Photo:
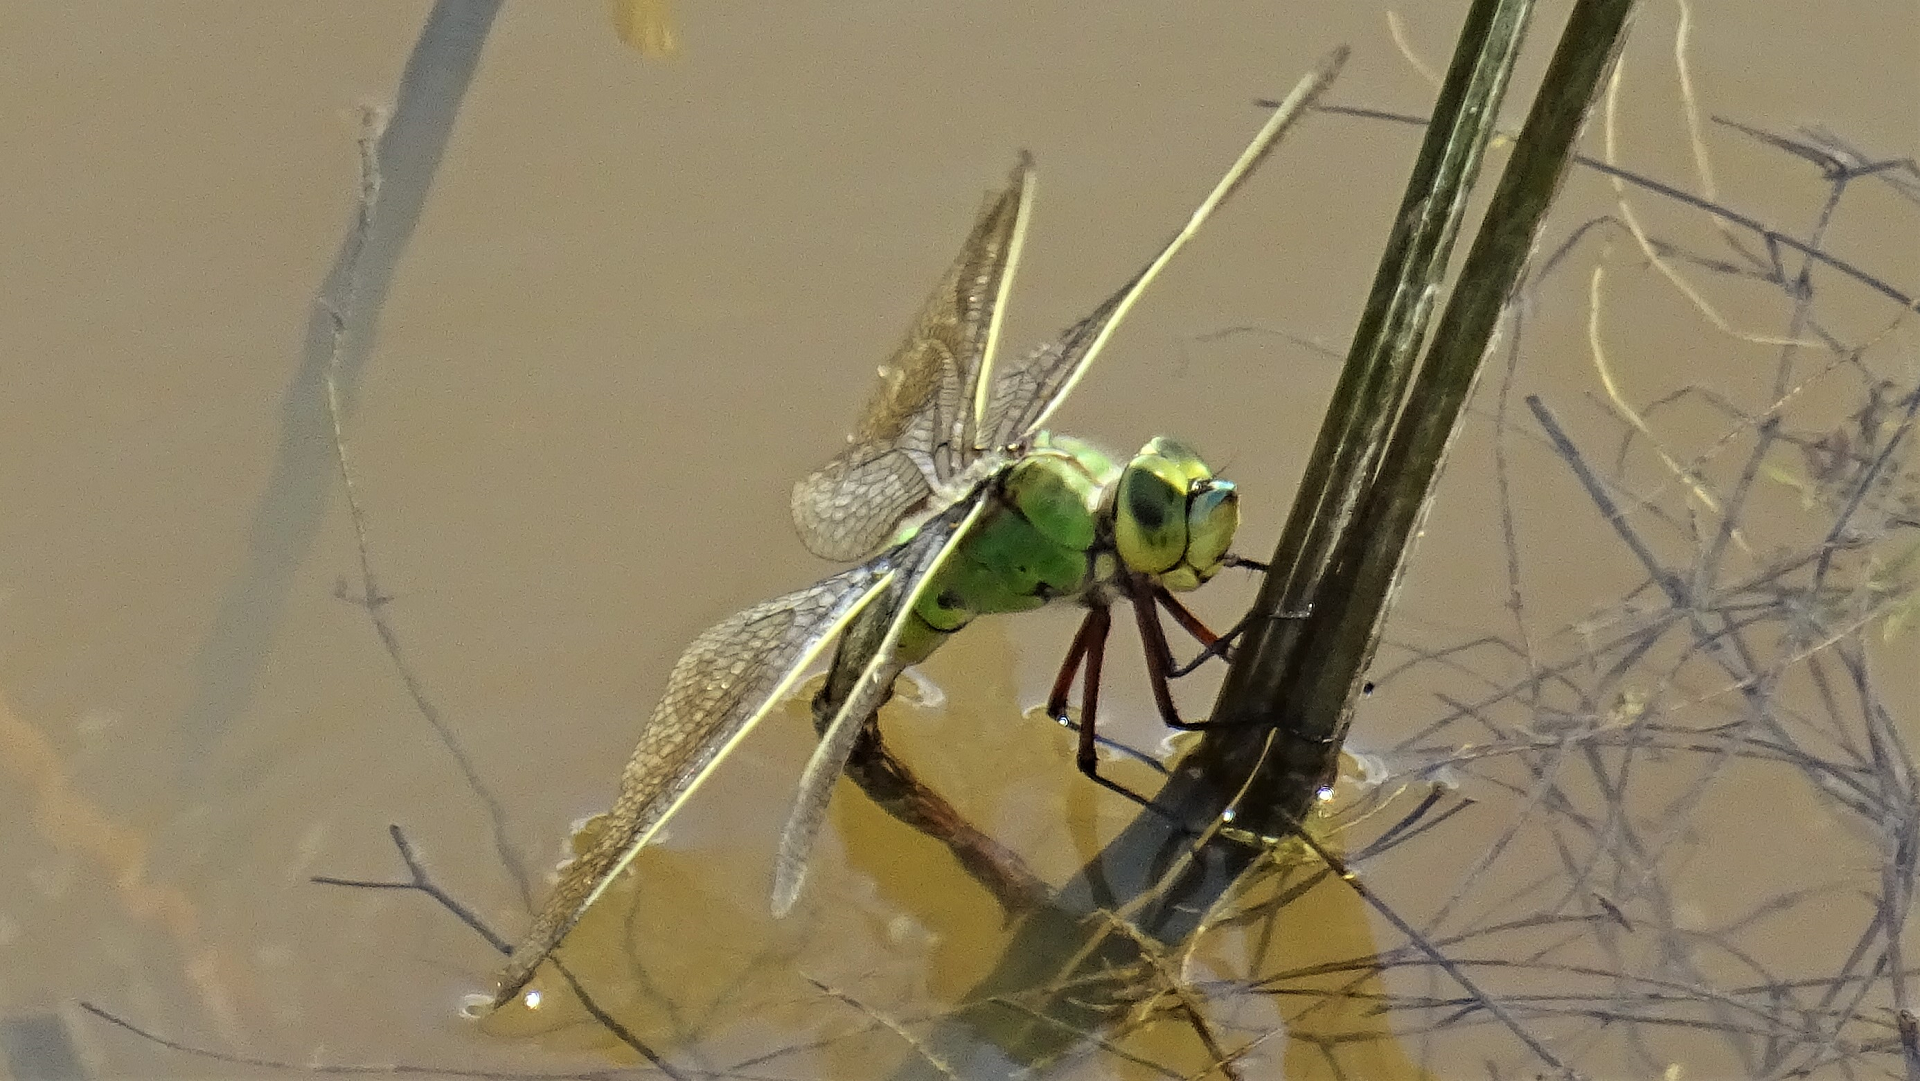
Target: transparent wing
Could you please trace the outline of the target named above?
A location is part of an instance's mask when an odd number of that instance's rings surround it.
[[[1023,154],[1005,189],[987,200],[956,262],[925,304],[898,352],[880,370],[880,379],[859,420],[846,451],[796,484],[792,495],[792,516],[804,543],[815,555],[838,560],[860,559],[882,547],[909,515],[939,510],[929,504],[935,489],[961,472],[977,454],[977,422],[983,411],[1005,301],[1019,256],[1032,196],[1032,161]]]
[[[896,577],[889,560],[877,560],[736,614],[700,635],[675,664],[664,695],[644,727],[637,747],[623,773],[619,795],[595,844],[570,864],[498,977],[495,1006],[512,998],[604,890],[751,728],[770,711],[831,639]]]
[[[1103,349],[1111,335],[1140,296],[1215,211],[1262,162],[1298,112],[1278,108],[1182,228],[1153,259],[1124,286],[1088,316],[1067,330],[1057,342],[1036,349],[1021,362],[994,374],[985,405],[982,446],[1007,446],[1037,432],[1071,391]]]
[[[895,647],[922,591],[942,564],[949,558],[984,512],[987,500],[976,500],[964,510],[957,505],[922,529],[902,550],[897,562],[899,573],[886,591],[890,617],[887,631],[825,730],[801,777],[776,856],[772,906],[774,916],[785,916],[795,903],[804,880],[808,858],[823,821],[832,791],[853,749],[867,717],[881,704],[896,678],[906,666]]]

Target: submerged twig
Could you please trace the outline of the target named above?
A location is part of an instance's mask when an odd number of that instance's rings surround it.
[[[807,982],[820,992],[848,1005],[898,1037],[912,1049],[922,1060],[942,1077],[957,1081],[957,1076],[951,1067],[934,1054],[909,1030],[898,1020],[887,1015],[841,990],[812,977],[806,977]]]
[[[504,956],[512,953],[512,943],[492,930],[471,909],[434,882],[399,825],[389,825],[389,835],[409,874],[405,881],[349,879],[335,876],[311,876],[311,882],[348,888],[379,890],[412,890],[425,894],[486,941],[494,950]],[[613,1036],[666,1075],[679,1081],[685,1081],[684,1076],[639,1037],[597,1003],[573,973],[557,957],[546,959],[561,974],[586,1012]]]
[[[350,879],[333,876],[309,876],[311,883],[362,889],[385,890],[416,890],[426,894],[481,937],[500,954],[511,953],[511,943],[488,927],[472,910],[432,881],[399,825],[390,824],[389,835],[409,874],[409,879],[402,881]]]
[[[330,340],[324,372],[325,404],[334,455],[355,539],[361,581],[357,596],[346,597],[365,610],[384,649],[418,714],[428,723],[487,815],[497,858],[516,886],[524,906],[532,906],[532,887],[525,869],[508,836],[505,808],[482,779],[459,737],[426,692],[425,686],[403,655],[400,639],[385,611],[390,598],[379,591],[368,538],[368,528],[344,434],[340,376],[343,351],[354,316],[351,308],[339,309],[329,297],[321,299],[330,323]],[[358,143],[361,171],[357,224],[344,255],[346,281],[356,282],[361,255],[373,228],[384,182],[379,156],[380,138],[388,119],[381,110],[363,107]],[[348,299],[357,295],[349,288]]]
[[[416,1075],[468,1078],[478,1081],[611,1081],[627,1072],[619,1069],[546,1073],[482,1070],[443,1066],[400,1063],[380,1064],[338,1064],[303,1062],[237,1055],[187,1043],[162,1036],[92,1002],[82,1000],[76,1003],[79,1008],[107,1023],[161,1047],[196,1057],[238,1066],[334,1076],[407,1076]]]

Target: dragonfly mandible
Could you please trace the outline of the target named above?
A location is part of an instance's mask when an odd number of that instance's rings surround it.
[[[903,345],[887,365],[843,452],[796,484],[791,505],[796,526],[807,548],[827,559],[863,562],[814,584],[737,613],[697,637],[677,662],[621,779],[620,792],[593,844],[570,862],[497,979],[495,1007],[514,997],[595,900],[844,630],[877,601],[890,616],[884,635],[829,724],[803,774],[776,860],[773,909],[783,915],[795,901],[829,797],[867,716],[886,698],[896,677],[975,617],[1071,601],[1089,609],[1048,705],[1061,718],[1073,677],[1084,666],[1078,765],[1096,780],[1094,729],[1102,652],[1113,602],[1130,601],[1138,619],[1163,719],[1181,725],[1164,682],[1171,660],[1156,608],[1164,608],[1206,645],[1214,638],[1172,595],[1201,585],[1225,565],[1238,520],[1237,492],[1182,443],[1157,437],[1123,465],[1083,441],[1047,431],[1048,422],[1150,283],[1271,150],[1288,119],[1282,109],[1269,120],[1171,241],[1120,290],[1054,341],[1001,369],[994,364],[1005,306],[1024,241],[1035,188],[1032,161],[1023,154],[1004,189],[988,198],[954,265],[920,311]]]

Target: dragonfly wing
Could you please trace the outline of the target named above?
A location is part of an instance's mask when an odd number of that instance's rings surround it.
[[[1296,115],[1285,108],[1276,110],[1184,226],[1142,270],[1087,317],[1067,330],[1058,341],[1031,352],[1023,362],[995,374],[986,402],[983,446],[1003,446],[1037,433],[1091,365],[1136,301],[1213,213],[1263,161]]]
[[[620,791],[606,825],[590,848],[571,862],[500,974],[494,1005],[511,999],[605,889],[743,737],[776,705],[831,639],[896,577],[887,560],[877,560],[736,614],[700,635],[675,664],[664,695],[642,730],[640,741],[623,773]]]
[[[884,700],[895,679],[906,666],[895,647],[926,585],[983,514],[987,501],[977,500],[963,511],[957,506],[923,528],[906,547],[898,561],[899,573],[887,591],[889,621],[886,633],[825,730],[801,777],[776,857],[772,909],[776,918],[790,912],[803,883],[808,857],[822,825],[832,791],[856,744],[865,721]]]
[[[792,498],[793,519],[806,547],[824,558],[844,560],[863,558],[888,542],[905,519],[918,512],[940,510],[930,503],[938,487],[958,475],[977,454],[976,424],[984,409],[1005,300],[1018,259],[1032,196],[1032,164],[1023,154],[1005,189],[988,198],[956,262],[924,305],[900,349],[880,370],[880,379],[844,452],[796,484]]]

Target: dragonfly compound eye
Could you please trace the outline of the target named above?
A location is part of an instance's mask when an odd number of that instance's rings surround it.
[[[1121,476],[1115,507],[1115,543],[1122,561],[1132,571],[1156,574],[1172,569],[1180,562],[1186,547],[1185,490],[1164,474],[1163,461],[1144,455],[1130,464]]]
[[[1239,521],[1237,491],[1231,482],[1222,480],[1206,480],[1198,483],[1189,499],[1187,509],[1188,543],[1186,562],[1195,571],[1200,582],[1208,580],[1218,571],[1235,535]]]
[[[1164,440],[1157,439],[1149,443],[1128,465],[1120,477],[1115,505],[1115,543],[1123,563],[1132,571],[1156,575],[1173,570],[1181,564],[1187,548],[1187,492],[1191,480],[1184,463],[1177,457],[1161,453]]]
[[[1163,585],[1174,591],[1194,589],[1216,573],[1238,525],[1237,494],[1230,483],[1214,479],[1209,468],[1190,447],[1163,436],[1148,443],[1122,473],[1115,510],[1115,543],[1121,557],[1130,570],[1151,574]]]

